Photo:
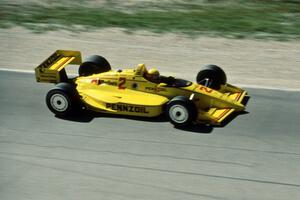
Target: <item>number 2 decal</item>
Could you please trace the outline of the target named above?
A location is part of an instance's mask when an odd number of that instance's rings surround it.
[[[213,90],[203,86],[202,87],[201,85],[199,89],[208,93],[211,93]]]
[[[124,77],[120,77],[119,80],[118,88],[121,89],[125,89],[126,87],[125,86],[126,82],[126,78]]]

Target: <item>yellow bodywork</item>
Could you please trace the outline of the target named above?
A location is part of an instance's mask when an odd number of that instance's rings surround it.
[[[101,112],[106,112],[118,114],[151,117],[158,116],[164,112],[164,107],[173,97],[180,96],[186,96],[195,103],[198,115],[196,120],[202,123],[219,124],[232,113],[238,111],[243,111],[246,107],[241,103],[247,93],[247,91],[229,84],[223,85],[217,91],[199,84],[179,79],[177,80],[181,85],[171,87],[164,83],[154,83],[147,80],[143,76],[147,69],[142,63],[135,68],[115,71],[113,70],[106,72],[84,77],[78,77],[73,80],[76,86],[77,91],[87,108]],[[35,69],[36,73],[36,78],[38,82],[43,82],[58,83],[62,81],[64,75],[61,75],[61,72],[67,64],[81,64],[81,56],[79,51],[68,51],[58,50],[51,56]]]
[[[78,80],[77,82],[78,84],[77,89],[83,101],[87,104],[90,109],[97,111],[107,112],[119,114],[139,116],[152,117],[160,115],[163,111],[161,106],[169,101],[168,98],[158,95],[141,92],[128,89],[123,89],[121,90],[113,86],[105,84],[96,85],[84,84]]]

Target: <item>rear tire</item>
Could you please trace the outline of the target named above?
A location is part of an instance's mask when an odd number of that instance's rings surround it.
[[[104,57],[98,55],[94,55],[89,57],[80,65],[79,70],[78,72],[79,76],[88,76],[99,73],[107,72],[107,71],[111,70],[111,67],[109,63]]]
[[[196,119],[197,115],[197,110],[195,104],[186,97],[184,96],[178,96],[176,97],[175,97],[167,104],[166,109],[166,114],[169,120],[174,126],[181,127],[189,125]]]
[[[79,98],[76,91],[75,87],[71,84],[67,83],[59,83],[52,89],[47,93],[46,98],[46,103],[50,111],[59,116],[67,116],[74,113],[78,110],[79,106]]]
[[[207,86],[213,89],[217,89],[216,90],[220,88],[220,86],[226,84],[227,80],[227,78],[225,72],[219,67],[215,65],[205,65],[198,73],[196,79],[197,83],[203,85],[203,84],[205,81],[207,79],[209,83]]]

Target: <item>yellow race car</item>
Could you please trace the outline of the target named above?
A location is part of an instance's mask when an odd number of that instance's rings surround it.
[[[99,112],[146,117],[154,117],[165,113],[171,123],[177,126],[184,126],[194,123],[219,124],[233,112],[240,112],[246,110],[243,101],[247,93],[245,90],[226,83],[226,76],[223,70],[219,67],[215,65],[208,65],[198,72],[195,83],[193,82],[169,76],[161,76],[156,68],[147,70],[144,64],[139,64],[135,69],[112,70],[108,61],[101,56],[95,55],[82,62],[80,51],[58,50],[48,58],[35,69],[35,73],[37,82],[55,83],[57,85],[47,93],[46,99],[46,103],[49,109],[55,114],[61,116],[71,115],[75,110],[86,109]],[[78,76],[69,79],[64,68],[69,64],[74,64],[79,65]]]

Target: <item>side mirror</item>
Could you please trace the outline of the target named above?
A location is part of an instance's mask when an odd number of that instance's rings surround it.
[[[159,82],[158,87],[166,87],[168,85],[165,83],[160,83]]]

